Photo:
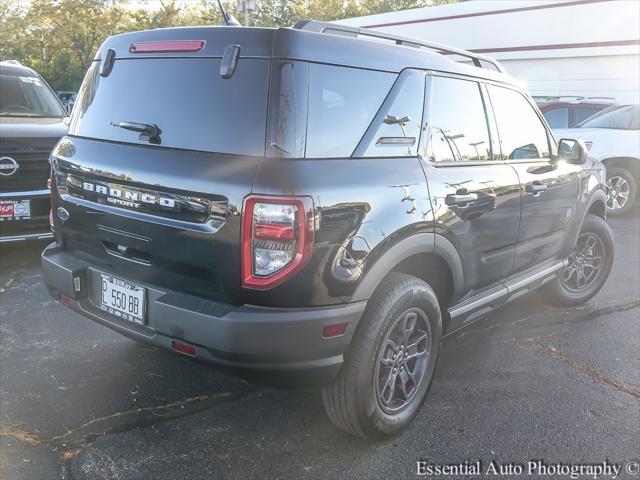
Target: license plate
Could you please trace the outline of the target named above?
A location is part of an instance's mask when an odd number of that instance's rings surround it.
[[[146,289],[121,279],[108,275],[102,274],[101,303],[101,309],[115,316],[137,324],[144,325],[145,321],[145,311]]]
[[[31,215],[30,208],[30,200],[23,200],[15,201],[9,200],[11,201],[4,201],[0,202],[0,221],[7,221],[29,219]]]

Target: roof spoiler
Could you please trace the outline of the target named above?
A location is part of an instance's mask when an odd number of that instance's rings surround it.
[[[500,73],[506,73],[502,66],[497,60],[465,50],[441,44],[405,37],[389,34],[375,30],[365,29],[338,24],[309,20],[301,20],[293,26],[294,29],[353,37],[356,38],[360,36],[377,38],[394,42],[395,44],[414,48],[427,48],[442,54],[450,54],[462,56],[472,61],[475,66],[481,68],[486,68],[481,62],[485,62],[491,65]]]

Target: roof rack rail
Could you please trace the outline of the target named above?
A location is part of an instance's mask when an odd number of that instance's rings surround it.
[[[441,44],[405,37],[389,34],[375,30],[365,29],[338,24],[311,20],[301,20],[293,26],[294,29],[310,31],[321,33],[328,33],[352,37],[365,36],[393,41],[397,45],[399,45],[416,48],[426,48],[438,51],[440,53],[452,54],[461,56],[470,59],[476,67],[483,68],[482,61],[492,65],[499,73],[506,73],[502,66],[497,60],[465,50]]]
[[[545,102],[549,103],[554,102],[560,102],[583,103],[591,102],[594,103],[615,103],[615,98],[611,97],[601,96],[594,96],[572,95],[542,95],[540,96],[534,96],[534,99],[539,102]]]

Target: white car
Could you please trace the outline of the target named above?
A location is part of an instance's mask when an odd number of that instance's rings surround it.
[[[638,191],[637,187],[640,183],[640,105],[614,105],[603,110],[585,120],[574,129],[554,129],[554,134],[558,140],[562,138],[579,138],[584,140],[589,150],[589,155],[601,161],[606,165],[608,194],[607,205],[610,214],[622,214],[631,210],[634,204],[638,199]]]

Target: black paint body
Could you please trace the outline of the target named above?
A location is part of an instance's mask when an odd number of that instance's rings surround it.
[[[555,141],[540,117],[548,136],[549,151],[545,159],[511,159],[500,151],[499,132],[490,107],[485,108],[491,137],[490,157],[482,161],[431,162],[428,157],[432,76],[449,76],[477,82],[488,106],[487,84],[517,89],[510,78],[496,72],[454,63],[440,55],[415,49],[290,29],[197,28],[147,31],[113,37],[100,48],[96,64],[110,47],[117,54],[111,75],[132,58],[171,57],[165,53],[131,54],[128,46],[134,41],[205,39],[207,44],[200,52],[179,54],[185,58],[220,59],[227,45],[240,44],[240,53],[234,77],[214,82],[232,82],[251,63],[264,102],[257,105],[255,95],[239,96],[225,107],[231,110],[253,109],[260,118],[251,118],[252,129],[263,125],[266,136],[261,154],[243,155],[152,145],[133,134],[114,130],[113,135],[130,135],[129,141],[87,138],[80,134],[88,106],[81,90],[69,133],[53,153],[56,185],[53,208],[64,207],[70,215],[66,222],[56,218],[56,242],[44,258],[77,259],[82,267],[107,271],[163,292],[183,293],[190,302],[223,306],[234,311],[252,306],[294,311],[365,304],[381,280],[392,270],[419,256],[436,257],[450,283],[442,297],[450,309],[499,288],[509,279],[563,259],[572,248],[575,235],[588,209],[604,209],[602,166],[590,160],[582,166],[558,161]],[[419,137],[411,156],[360,156],[375,139],[376,116],[365,133],[356,133],[354,154],[339,158],[304,158],[304,147],[291,159],[275,150],[271,136],[278,95],[283,89],[274,70],[284,62],[338,66],[393,74],[395,82],[407,68],[423,78],[424,96],[420,101]],[[247,195],[312,196],[317,221],[312,259],[287,282],[263,292],[242,288],[240,272],[242,203]],[[203,199],[218,204],[220,215],[206,223],[189,223],[173,218],[90,200],[65,182],[71,174],[86,180]],[[118,321],[100,318],[73,292],[67,292],[80,303],[71,306],[89,316],[131,336],[141,336]],[[122,244],[140,253],[142,262],[109,253],[108,242]],[[356,317],[332,354],[340,358],[332,365],[338,368],[358,321]],[[464,206],[447,204],[461,189],[478,197]],[[211,354],[218,359],[243,351],[230,345]],[[527,193],[527,184],[545,184],[546,190],[540,195]],[[64,290],[51,274],[47,281],[53,293]],[[295,65],[302,85],[314,77]],[[111,79],[95,76],[96,94]],[[110,118],[111,121],[150,121],[141,111],[140,118]],[[294,143],[303,144],[305,132],[293,133]],[[180,337],[206,348],[183,332]],[[202,75],[218,75],[207,66]],[[309,350],[307,359],[322,357]],[[233,142],[220,140],[225,150]],[[188,135],[189,118],[183,124]],[[235,363],[248,363],[234,356]],[[451,323],[449,332],[460,325]],[[209,126],[215,136],[216,125]]]

